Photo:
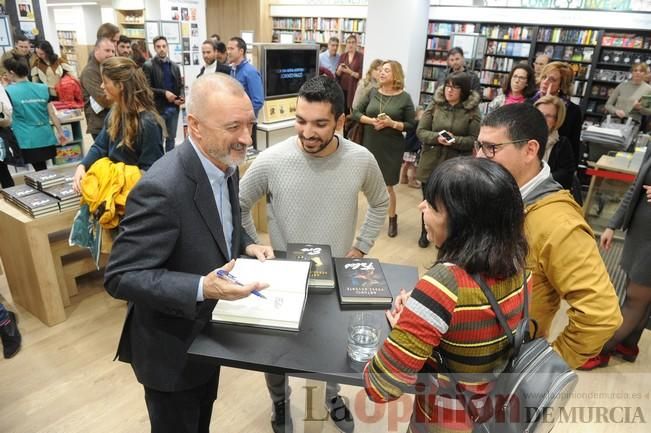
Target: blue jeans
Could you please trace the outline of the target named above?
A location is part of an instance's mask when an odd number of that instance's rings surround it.
[[[165,141],[165,151],[168,152],[175,148],[175,139],[177,130],[179,114],[179,108],[175,106],[166,106],[161,114],[161,115],[165,122],[166,127],[167,131],[167,137]]]
[[[0,323],[2,323],[3,322],[9,318],[8,313],[8,312],[2,303],[0,303]]]

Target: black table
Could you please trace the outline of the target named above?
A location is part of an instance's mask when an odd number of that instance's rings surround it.
[[[309,292],[299,332],[266,329],[243,326],[210,323],[195,340],[190,347],[188,353],[210,363],[217,365],[264,372],[305,377],[322,380],[330,380],[340,383],[362,386],[361,366],[350,361],[347,356],[347,329],[349,318],[356,310],[341,310],[336,289],[325,292]],[[401,287],[411,291],[418,279],[417,267],[382,263],[382,267],[394,298],[398,293]],[[380,336],[381,343],[389,333],[389,325],[384,315],[385,309],[371,311],[379,316],[384,327]]]

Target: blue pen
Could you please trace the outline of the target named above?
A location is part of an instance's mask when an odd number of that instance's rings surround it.
[[[243,286],[243,284],[237,280],[237,278],[233,275],[226,271],[221,269],[216,271],[216,274],[218,277],[231,282],[240,286]],[[267,299],[266,297],[257,290],[253,290],[251,293],[263,299]]]

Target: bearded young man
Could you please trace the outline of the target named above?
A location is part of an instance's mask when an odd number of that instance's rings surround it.
[[[266,149],[254,161],[243,177],[240,186],[240,206],[242,210],[242,222],[247,234],[256,240],[257,236],[250,210],[262,195],[268,197],[269,231],[272,247],[277,250],[285,251],[288,243],[314,243],[331,245],[333,256],[362,257],[369,252],[380,232],[388,210],[388,196],[382,174],[374,157],[367,149],[347,140],[334,132],[342,129],[345,120],[343,92],[334,79],[323,76],[308,80],[301,88],[297,99],[295,128],[297,135]],[[274,405],[271,424],[274,432],[291,432],[292,428],[284,375],[266,374],[267,385]],[[328,382],[326,389],[326,406],[339,431],[352,432],[354,428],[353,419],[342,398],[338,395],[339,385]],[[359,191],[364,193],[368,202],[366,217],[355,239]]]

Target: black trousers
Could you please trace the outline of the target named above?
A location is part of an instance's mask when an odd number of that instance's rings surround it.
[[[189,390],[174,392],[162,392],[145,387],[145,398],[151,425],[151,433],[209,433],[209,428],[214,401],[216,400],[219,374],[219,369],[216,369],[213,378],[205,384]]]
[[[0,183],[3,189],[4,188],[8,188],[14,186],[15,184],[6,163],[0,161]]]

